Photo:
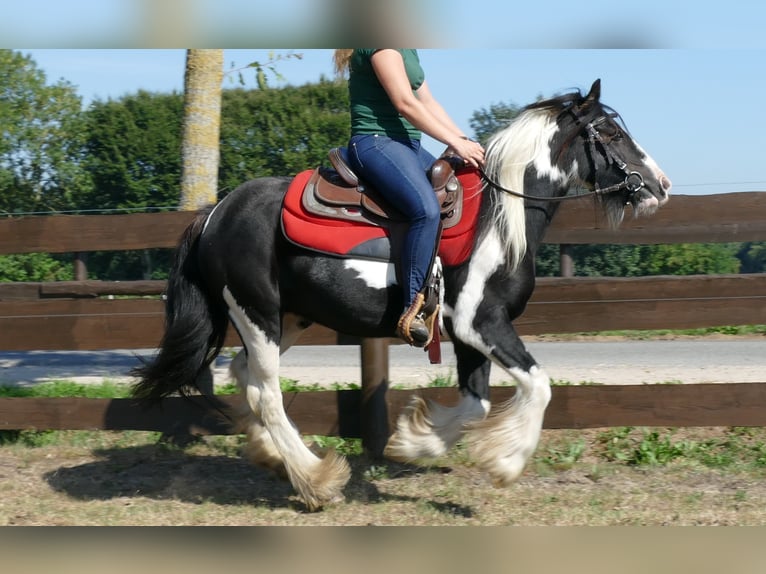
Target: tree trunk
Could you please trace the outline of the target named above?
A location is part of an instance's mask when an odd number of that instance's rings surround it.
[[[223,50],[217,49],[187,49],[184,89],[184,124],[182,152],[181,210],[195,210],[216,202],[218,176],[221,97],[223,70]]]

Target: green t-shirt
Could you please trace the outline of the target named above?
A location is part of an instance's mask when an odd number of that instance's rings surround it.
[[[377,49],[355,49],[350,60],[349,89],[352,135],[371,134],[381,134],[394,138],[421,139],[421,132],[398,113],[376,76],[370,59]],[[424,82],[425,77],[416,49],[396,50],[402,54],[406,72],[413,91],[417,90]]]

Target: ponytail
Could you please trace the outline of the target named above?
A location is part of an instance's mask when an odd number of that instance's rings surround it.
[[[335,49],[333,56],[333,60],[336,74],[338,77],[342,77],[346,76],[349,70],[350,60],[353,53],[353,49]]]

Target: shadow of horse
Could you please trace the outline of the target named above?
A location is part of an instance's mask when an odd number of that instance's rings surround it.
[[[271,509],[291,509],[297,512],[309,512],[308,508],[294,492],[289,482],[278,477],[271,471],[258,468],[241,458],[219,455],[198,455],[181,448],[158,443],[131,447],[119,447],[93,450],[93,455],[99,459],[76,466],[59,468],[42,476],[52,489],[80,501],[107,500],[119,498],[143,497],[158,500],[172,500],[193,504],[210,503],[235,506],[248,505]],[[436,466],[426,467],[402,463],[374,460],[366,454],[348,456],[352,475],[344,490],[345,501],[372,504],[391,502],[414,502],[423,501],[433,510],[471,518],[474,513],[470,508],[457,504],[383,492],[376,485],[369,472],[374,468],[389,479],[399,480],[416,475],[451,472],[449,468]]]

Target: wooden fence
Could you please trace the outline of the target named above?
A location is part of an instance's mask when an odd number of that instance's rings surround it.
[[[8,351],[33,350],[86,350],[154,348],[160,340],[164,321],[161,281],[104,282],[84,280],[83,252],[173,247],[194,214],[183,212],[127,215],[30,217],[0,220],[0,254],[42,252],[71,254],[81,280],[72,282],[0,284],[0,349]],[[766,323],[766,274],[710,276],[669,276],[630,278],[541,278],[524,315],[514,324],[521,335],[624,329],[689,328],[724,325]],[[761,425],[766,411],[766,382],[728,385],[682,385],[657,388],[614,386],[556,388],[544,423],[549,428],[625,425]],[[569,269],[566,245],[609,243],[680,243],[766,241],[765,192],[675,197],[652,218],[627,220],[619,230],[610,230],[589,199],[563,204],[544,241],[562,245],[562,268]],[[362,360],[361,391],[348,391],[284,394],[288,412],[305,433],[364,437],[367,447],[377,452],[388,434],[388,425],[414,392],[448,402],[454,399],[454,390],[387,391],[389,339],[355,341],[322,327],[311,327],[298,343],[305,345],[359,343]],[[224,424],[204,402],[195,406],[169,399],[163,412],[139,412],[130,400],[60,399],[0,399],[0,428],[91,428],[165,430],[181,426],[203,432],[227,432]],[[511,395],[513,389],[493,389],[495,402]],[[232,331],[226,344],[239,344]]]

